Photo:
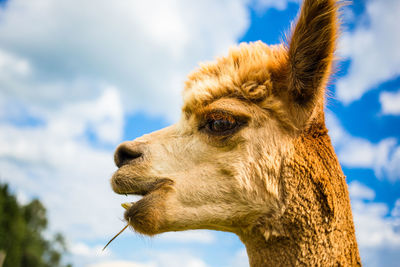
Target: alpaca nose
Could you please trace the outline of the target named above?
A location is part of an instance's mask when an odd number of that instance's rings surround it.
[[[143,156],[142,147],[142,146],[134,142],[129,142],[129,141],[123,143],[119,145],[115,152],[114,156],[114,160],[117,167],[119,168],[128,163]]]

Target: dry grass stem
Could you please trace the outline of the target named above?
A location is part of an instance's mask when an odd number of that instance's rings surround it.
[[[129,220],[127,224],[127,225],[114,236],[105,246],[102,250],[103,252],[111,242],[116,238],[125,230],[126,230],[126,229],[129,225]]]

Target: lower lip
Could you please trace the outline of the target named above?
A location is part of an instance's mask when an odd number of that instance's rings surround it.
[[[137,201],[141,200],[144,196],[136,195],[129,195],[130,198],[133,198],[133,201],[129,202],[122,203],[121,206],[125,209],[127,210],[131,208]]]

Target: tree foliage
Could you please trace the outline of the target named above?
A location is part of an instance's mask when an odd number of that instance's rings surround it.
[[[15,196],[10,193],[8,185],[4,184],[0,184],[0,251],[4,251],[6,255],[3,267],[61,267],[66,266],[61,263],[62,255],[66,250],[65,240],[61,234],[57,234],[50,240],[46,239],[43,233],[47,226],[46,210],[42,203],[36,198],[26,205],[19,205]]]

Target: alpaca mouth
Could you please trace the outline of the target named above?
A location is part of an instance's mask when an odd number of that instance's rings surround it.
[[[136,197],[135,201],[127,202],[121,204],[122,207],[128,211],[134,207],[136,203],[137,204],[144,201],[146,197],[150,196],[154,192],[158,191],[162,188],[164,188],[173,184],[172,180],[168,178],[150,178],[138,177],[132,178],[120,177],[119,175],[115,175],[112,179],[112,187],[114,192],[118,194],[128,195]]]
[[[147,205],[142,204],[147,202],[152,198],[150,194],[160,191],[164,188],[167,188],[174,183],[171,179],[163,178],[157,178],[149,179],[140,177],[136,178],[128,178],[124,175],[120,175],[116,172],[113,176],[111,180],[112,187],[115,193],[120,194],[135,196],[137,200],[133,202],[125,202],[120,205],[126,210],[124,214],[125,220],[127,221],[127,225],[112,238],[105,246],[103,250],[130,225],[133,226],[135,225],[134,219],[136,212]]]
[[[129,210],[133,205],[142,199],[147,195],[151,193],[152,192],[146,192],[148,193],[141,195],[143,194],[131,193],[126,193],[127,196],[133,196],[135,198],[134,201],[127,202],[121,203],[121,205],[125,210]]]

